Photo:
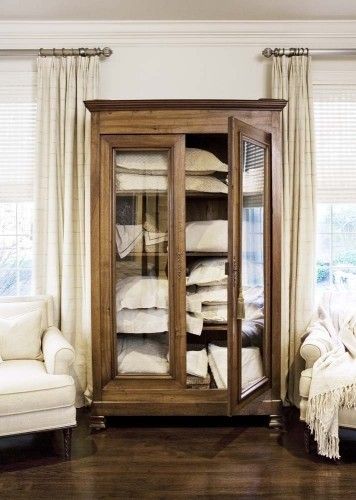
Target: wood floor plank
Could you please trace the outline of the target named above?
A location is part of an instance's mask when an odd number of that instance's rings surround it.
[[[199,418],[175,419],[162,418],[156,419],[122,418],[110,421],[111,426],[105,431],[90,435],[88,428],[88,413],[82,410],[79,414],[79,426],[73,433],[73,457],[69,463],[61,459],[61,435],[50,433],[0,439],[0,499],[74,499],[183,498],[229,498],[326,499],[356,498],[356,442],[342,446],[343,460],[337,465],[327,460],[305,454],[303,446],[303,428],[294,413],[289,416],[286,434],[279,435],[269,431],[264,420]]]

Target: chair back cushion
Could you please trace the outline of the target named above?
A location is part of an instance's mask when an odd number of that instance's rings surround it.
[[[0,353],[1,361],[14,360],[38,360],[42,359],[41,346],[41,339],[43,331],[41,327],[42,312],[39,307],[38,309],[7,318],[0,318]]]
[[[43,332],[49,327],[54,325],[53,316],[53,300],[51,296],[43,295],[36,295],[38,296],[16,297],[0,297],[0,318],[8,318],[41,309],[41,328]]]

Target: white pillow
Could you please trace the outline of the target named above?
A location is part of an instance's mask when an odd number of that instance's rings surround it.
[[[117,312],[116,318],[117,332],[120,333],[125,333],[134,334],[167,332],[168,328],[168,311],[165,309],[156,309],[123,309]]]
[[[225,267],[226,259],[212,258],[214,259],[206,259],[197,261],[191,269],[190,274],[186,279],[186,286],[195,285],[206,286],[227,284],[227,276],[225,273]]]
[[[148,309],[123,309],[117,312],[116,319],[117,333],[136,334],[147,334],[168,332],[169,326],[169,314],[167,309],[159,309],[152,308]],[[203,320],[201,316],[195,316],[187,314],[186,317],[186,324],[187,332],[197,335],[201,335],[203,324]]]
[[[166,334],[153,334],[152,336],[132,335],[122,335],[118,337],[118,373],[131,373],[165,374],[169,372],[169,363],[167,359],[168,347],[168,338]]]
[[[127,152],[122,152],[118,151],[116,155],[116,165],[121,169],[138,173],[148,174],[155,173],[161,173],[167,172],[169,161],[167,152],[163,151],[149,151]]]
[[[164,309],[168,308],[168,280],[147,276],[136,276],[118,280],[116,286],[116,307],[117,311],[126,308],[130,309],[151,308],[160,308]]]
[[[192,350],[186,352],[186,370],[187,374],[203,378],[207,377],[208,371],[208,359],[207,352],[205,348],[201,350],[196,351]]]
[[[20,299],[18,301],[16,297],[9,297],[4,301],[0,301],[0,318],[9,318],[17,316],[34,311],[41,310],[41,327],[42,331],[46,330],[50,326],[49,321],[52,319],[48,317],[48,304],[47,300],[43,299],[37,299],[29,297],[24,301]]]
[[[132,173],[124,173],[120,172],[116,177],[116,191],[140,191],[167,192],[168,186],[168,179],[166,175],[143,175]],[[197,176],[191,175],[185,177],[185,186],[187,191],[200,192],[222,193],[227,194],[229,189],[225,183],[213,176]]]
[[[217,305],[203,305],[202,310],[202,316],[204,321],[208,323],[227,323],[228,308],[226,304],[219,304]]]
[[[228,301],[228,291],[226,285],[206,287],[198,287],[196,294],[195,292],[195,297],[200,300],[201,304],[211,305],[218,304],[226,304]]]
[[[185,153],[185,169],[187,173],[192,173],[196,175],[200,172],[214,172],[218,171],[223,172],[228,172],[228,165],[222,162],[212,153],[208,151],[200,149],[194,148],[186,148]]]
[[[121,169],[127,172],[138,172],[150,174],[161,174],[167,172],[168,164],[168,157],[166,152],[160,151],[142,151],[138,152],[118,152],[116,156],[116,165]],[[216,171],[224,172],[228,172],[228,165],[222,162],[211,152],[195,148],[186,148],[185,153],[185,169],[188,174],[192,173],[196,175],[208,175]]]
[[[228,220],[209,220],[207,221],[197,221],[189,222],[186,226],[186,251],[215,252],[228,252]]]
[[[3,361],[8,360],[26,359],[31,360],[42,359],[41,348],[41,334],[42,336],[41,321],[42,313],[41,308],[33,311],[9,318],[0,318],[0,354]]]

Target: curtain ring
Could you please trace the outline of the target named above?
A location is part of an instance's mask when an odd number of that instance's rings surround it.
[[[79,48],[79,54],[81,57],[85,57],[86,56],[86,52],[85,48]]]

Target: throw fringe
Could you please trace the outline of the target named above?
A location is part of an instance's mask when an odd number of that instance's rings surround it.
[[[306,422],[314,436],[318,446],[318,453],[323,456],[333,459],[340,459],[339,450],[338,419],[338,413],[340,409],[345,409],[356,408],[356,383],[353,383],[315,396],[308,401],[306,416]],[[328,419],[333,422],[336,430],[334,434],[332,429],[328,428],[324,425],[325,413],[332,413],[331,418],[335,420]]]

